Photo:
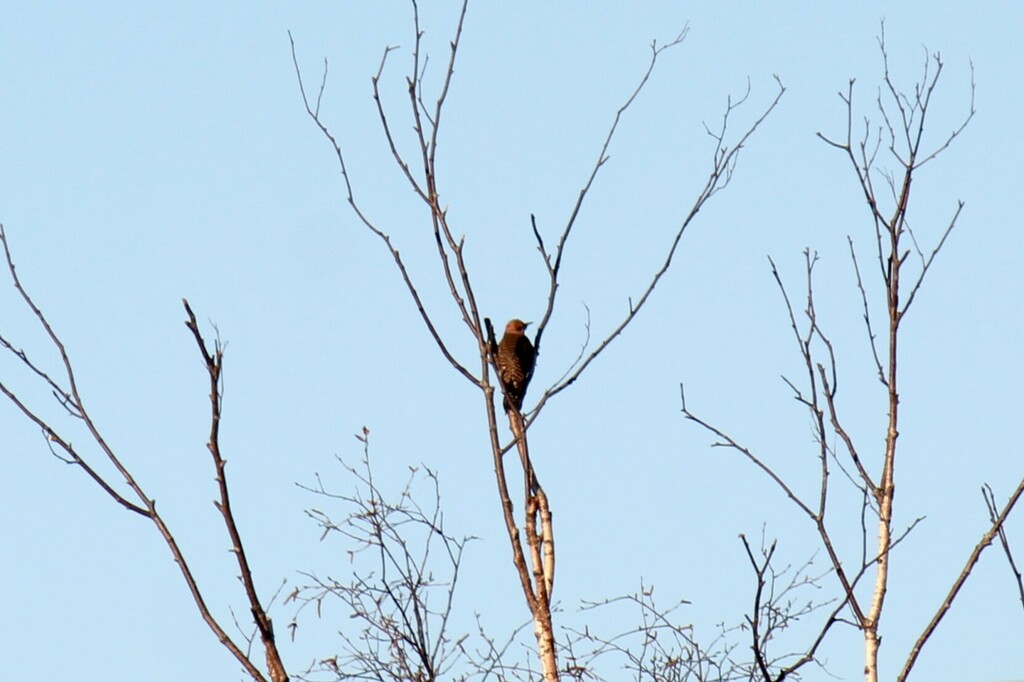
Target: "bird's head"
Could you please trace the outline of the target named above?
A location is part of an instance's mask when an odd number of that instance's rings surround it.
[[[505,328],[505,333],[509,334],[520,335],[524,333],[526,329],[531,323],[529,322],[524,322],[519,319],[512,319],[507,324]]]

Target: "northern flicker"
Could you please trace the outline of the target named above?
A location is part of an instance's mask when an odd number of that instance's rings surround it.
[[[499,377],[505,389],[504,408],[506,412],[510,412],[510,404],[521,410],[524,396],[533,373],[536,353],[532,343],[524,334],[528,324],[518,319],[513,319],[507,323],[503,337],[498,345],[497,358]]]

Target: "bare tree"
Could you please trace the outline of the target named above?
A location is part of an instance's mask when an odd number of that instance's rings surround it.
[[[221,384],[224,350],[218,336],[211,349],[200,331],[194,314],[187,301],[183,301],[187,317],[186,324],[197,345],[209,378],[210,434],[207,444],[215,471],[219,497],[214,503],[225,525],[255,628],[256,635],[241,634],[244,645],[230,635],[208,606],[200,585],[168,524],[157,509],[156,504],[132,473],[124,458],[114,451],[87,409],[68,351],[43,311],[35,303],[17,274],[6,233],[0,224],[0,239],[9,276],[22,301],[43,331],[60,359],[58,372],[50,371],[0,333],[0,346],[15,357],[38,385],[49,392],[64,413],[82,428],[88,445],[84,448],[72,444],[73,437],[39,406],[31,404],[0,380],[0,390],[27,419],[39,428],[51,454],[63,462],[76,466],[114,501],[125,509],[149,520],[165,542],[180,570],[182,577],[201,616],[211,630],[252,679],[259,681],[286,682],[288,677],[279,653],[271,619],[257,593],[252,572],[231,505],[226,475],[226,462],[221,453],[219,435],[222,406]],[[105,458],[119,472],[122,482],[106,478],[94,464],[95,458]],[[256,636],[265,650],[265,665],[253,659],[251,650]]]
[[[806,628],[797,628],[798,623],[810,621],[818,611],[829,610],[826,621],[836,621],[835,600],[822,600],[817,596],[831,569],[823,572],[816,568],[814,555],[799,565],[778,566],[776,556],[777,541],[767,542],[763,528],[760,546],[755,550],[745,535],[739,536],[754,577],[750,611],[732,626],[720,621],[710,636],[681,618],[681,610],[691,602],[680,599],[666,608],[656,601],[654,586],[641,583],[639,592],[583,603],[581,610],[584,614],[615,609],[614,623],[636,621],[632,627],[607,634],[588,624],[580,628],[569,627],[563,655],[568,662],[566,672],[575,679],[620,679],[603,673],[610,665],[625,671],[635,680],[694,682],[775,681],[799,679],[803,668],[810,666],[823,669],[815,654],[825,638],[822,631],[805,649],[793,648]],[[635,620],[629,609],[637,611]]]
[[[307,583],[294,589],[287,599],[300,605],[290,626],[294,632],[300,628],[300,616],[313,609],[318,619],[333,620],[338,604],[354,628],[340,630],[341,652],[314,660],[298,678],[305,680],[390,680],[394,682],[479,679],[536,680],[536,671],[522,655],[521,633],[530,623],[514,628],[501,642],[486,632],[477,613],[475,631],[454,633],[452,623],[461,619],[454,607],[465,549],[475,537],[453,537],[446,528],[438,474],[427,467],[411,467],[399,493],[388,493],[382,488],[371,462],[368,428],[355,436],[362,443],[363,455],[358,467],[339,461],[355,486],[351,493],[337,493],[317,474],[315,484],[299,486],[315,495],[319,504],[307,512],[322,530],[321,540],[341,541],[348,559],[343,578],[303,571]]]
[[[728,185],[741,150],[778,102],[785,90],[779,81],[776,95],[738,135],[731,134],[732,118],[748,96],[727,103],[720,124],[707,130],[712,142],[708,173],[668,245],[662,262],[639,295],[630,298],[627,314],[547,387],[526,415],[514,409],[508,412],[512,441],[502,442],[493,398],[504,386],[495,387],[490,371],[497,370],[493,327],[481,311],[464,253],[467,237],[450,225],[438,170],[437,151],[447,98],[451,88],[469,1],[463,2],[450,44],[450,53],[439,90],[433,96],[424,91],[424,74],[427,66],[418,3],[412,0],[414,38],[411,61],[403,83],[408,93],[408,115],[416,139],[411,149],[403,149],[395,135],[393,119],[384,106],[381,91],[382,77],[395,47],[386,47],[372,84],[378,116],[392,158],[425,208],[424,233],[437,251],[437,274],[447,285],[450,297],[477,352],[471,358],[460,358],[452,351],[454,339],[444,337],[419,293],[419,283],[414,281],[388,228],[380,224],[355,194],[343,144],[321,115],[321,103],[327,80],[326,62],[315,99],[308,95],[293,40],[292,47],[296,73],[306,112],[330,144],[337,159],[348,202],[361,224],[383,242],[439,351],[457,374],[481,391],[500,506],[523,596],[531,615],[544,680],[558,680],[559,670],[552,617],[555,553],[551,506],[529,452],[527,432],[549,400],[573,384],[600,354],[636,318],[669,268],[683,235],[707,201]],[[615,114],[596,160],[580,190],[568,220],[549,248],[535,219],[531,223],[532,233],[548,274],[549,296],[533,342],[538,354],[546,327],[555,313],[561,266],[573,229],[595,180],[608,160],[608,148],[625,114],[642,92],[663,52],[682,44],[686,35],[686,28],[665,45],[652,44],[649,64],[633,91]],[[516,447],[524,486],[522,520],[517,522],[504,453]]]
[[[730,183],[741,150],[785,93],[780,80],[776,94],[751,118],[739,134],[733,134],[733,120],[749,94],[727,102],[719,124],[709,128],[710,156],[705,178],[665,246],[664,257],[640,292],[630,298],[627,313],[544,389],[531,410],[509,409],[510,440],[500,435],[493,397],[506,388],[490,378],[496,368],[496,342],[490,320],[481,313],[463,254],[465,240],[450,227],[441,196],[436,157],[443,112],[453,78],[468,2],[462,3],[441,88],[429,106],[423,80],[427,64],[417,2],[412,2],[414,45],[406,84],[415,139],[411,153],[401,149],[381,97],[381,80],[394,48],[387,46],[372,82],[378,116],[394,161],[426,208],[428,229],[438,256],[439,273],[477,349],[474,358],[456,358],[451,340],[442,337],[389,233],[370,218],[354,195],[341,145],[320,117],[320,100],[326,86],[326,66],[315,105],[306,94],[293,45],[293,59],[307,112],[332,145],[338,159],[349,202],[362,224],[384,242],[439,351],[459,375],[481,390],[500,507],[511,550],[511,556],[530,615],[543,677],[555,681],[559,675],[552,611],[555,562],[555,547],[551,507],[528,450],[527,432],[549,400],[570,386],[635,318],[670,267],[682,237],[707,201]],[[18,279],[5,232],[0,228],[9,274],[22,300],[50,340],[60,359],[60,373],[51,372],[4,336],[0,342],[38,384],[51,392],[60,409],[83,426],[92,452],[85,452],[41,409],[2,382],[0,389],[22,415],[41,429],[50,453],[78,467],[118,505],[151,521],[168,546],[203,620],[252,679],[288,680],[266,601],[261,601],[232,507],[219,437],[223,402],[221,387],[224,350],[218,336],[211,348],[186,301],[186,324],[200,352],[209,381],[210,433],[208,443],[218,486],[217,508],[224,521],[252,619],[251,633],[237,623],[239,635],[231,635],[213,613],[172,532],[126,461],[110,447],[84,404],[68,351],[42,311],[37,307]],[[472,651],[451,645],[440,631],[436,640],[417,633],[410,642],[402,639],[410,630],[395,629],[394,615],[407,616],[413,621],[447,616],[428,608],[420,590],[433,585],[416,583],[411,592],[407,579],[424,576],[398,571],[403,583],[382,583],[391,600],[392,612],[359,608],[368,625],[377,628],[375,638],[363,639],[360,646],[405,643],[411,647],[384,666],[374,667],[384,659],[354,656],[347,661],[367,674],[386,669],[419,679],[437,677],[461,651],[480,670],[502,675],[530,671],[500,659],[509,646],[480,633],[485,644]],[[608,161],[608,151],[621,121],[645,87],[663,53],[684,42],[686,28],[666,44],[652,43],[649,64],[614,116],[596,158],[577,195],[568,221],[546,243],[544,231],[533,217],[523,236],[535,241],[546,270],[549,295],[533,341],[538,353],[545,329],[555,313],[562,264],[573,229],[598,174]],[[306,592],[293,593],[296,599],[317,602],[327,593],[346,595],[353,609],[361,599],[381,596],[367,581],[346,592],[338,583],[324,580]],[[442,542],[457,574],[463,543],[447,536],[425,516],[417,518]],[[386,556],[387,541],[397,539],[386,522],[372,527],[375,548]],[[517,520],[509,478],[523,476],[522,516]],[[106,457],[124,482],[108,479],[92,462],[94,457]],[[257,663],[251,652],[258,639],[265,652],[265,663]],[[515,447],[520,464],[509,469],[504,456]],[[411,571],[412,554],[390,556]],[[374,504],[384,504],[367,478]],[[390,512],[409,513],[401,504]]]
[[[853,624],[864,636],[865,678],[870,682],[879,680],[878,653],[893,551],[921,519],[901,529],[894,527],[893,511],[899,431],[899,339],[905,318],[937,256],[956,225],[965,204],[958,202],[947,224],[932,238],[934,246],[924,247],[911,225],[911,191],[919,169],[938,158],[965,129],[975,114],[973,68],[970,107],[956,128],[934,143],[925,140],[925,126],[944,65],[939,53],[926,57],[922,75],[909,91],[898,87],[891,76],[883,26],[879,41],[884,75],[875,104],[880,123],[865,117],[861,133],[856,131],[854,108],[854,81],[839,95],[846,108],[845,134],[838,139],[819,133],[818,137],[847,157],[868,208],[873,236],[873,252],[884,291],[883,304],[872,303],[866,290],[853,239],[848,239],[852,264],[863,306],[863,318],[878,380],[884,386],[888,418],[880,462],[865,458],[847,429],[836,399],[839,373],[833,342],[820,325],[815,307],[813,276],[818,254],[806,250],[804,309],[798,314],[774,262],[770,268],[784,300],[806,375],[799,382],[783,377],[797,402],[809,412],[815,436],[820,475],[816,496],[801,494],[762,457],[719,428],[697,416],[682,399],[682,411],[686,417],[716,436],[715,446],[734,449],[759,468],[812,523],[831,564],[839,587],[838,608],[823,622],[810,655],[839,619]],[[833,466],[838,466],[849,483],[859,491],[862,543],[856,563],[842,559],[846,552],[837,547],[829,518]],[[1024,479],[1000,509],[990,498],[991,526],[973,550],[949,592],[907,656],[898,680],[907,679],[919,654],[969,576],[983,549],[997,536],[1024,488]],[[885,313],[880,339],[872,319],[880,307]],[[877,540],[871,548],[868,519],[873,517]],[[763,645],[756,641],[752,645],[759,659],[763,657]],[[761,679],[777,679],[766,671]]]
[[[317,672],[339,679],[414,680],[463,679],[466,674],[455,667],[465,658],[461,648],[465,637],[453,642],[448,630],[464,549],[471,538],[455,538],[445,531],[438,475],[429,469],[410,468],[408,479],[395,500],[384,494],[375,479],[369,455],[369,429],[356,436],[363,443],[363,460],[358,468],[341,463],[358,485],[354,493],[342,494],[329,491],[318,474],[314,486],[303,486],[327,504],[345,506],[345,516],[336,522],[330,510],[317,507],[306,512],[322,529],[321,540],[337,535],[352,543],[348,552],[352,575],[341,579],[309,572],[303,574],[309,583],[294,589],[289,598],[301,604],[299,612],[313,606],[319,616],[327,599],[340,600],[350,617],[363,624],[355,638],[342,632],[344,653],[311,663],[306,675]],[[420,505],[415,490],[422,483],[430,487],[428,508]],[[298,628],[298,621],[293,619],[291,628]]]
[[[615,621],[635,620],[636,624],[629,629],[611,634],[604,634],[589,626],[580,629],[568,628],[569,637],[565,645],[566,673],[572,679],[609,680],[601,671],[610,667],[617,670],[616,680],[623,670],[635,680],[694,681],[724,681],[745,679],[743,665],[732,660],[737,645],[732,638],[740,628],[723,628],[707,642],[702,642],[692,625],[678,622],[678,611],[690,602],[681,599],[667,607],[662,607],[656,600],[654,587],[641,583],[639,592],[582,604],[582,610],[588,615],[593,612],[615,610]]]
[[[439,91],[429,94],[424,84],[427,64],[418,4],[412,0],[414,41],[405,83],[414,138],[410,149],[400,143],[393,114],[383,104],[384,73],[398,48],[387,46],[372,80],[374,105],[393,161],[422,204],[422,237],[437,256],[436,277],[445,284],[462,325],[463,340],[441,332],[436,312],[428,308],[389,228],[371,216],[371,209],[355,194],[343,143],[327,124],[320,107],[327,84],[326,61],[315,99],[307,93],[293,40],[293,62],[305,110],[335,152],[348,203],[363,227],[381,240],[437,349],[455,373],[480,390],[500,508],[522,594],[529,611],[542,678],[602,679],[596,663],[614,658],[638,680],[785,680],[819,663],[817,652],[838,624],[852,624],[864,635],[866,679],[877,680],[881,626],[893,553],[921,519],[898,529],[893,514],[899,424],[898,345],[902,324],[933,263],[959,219],[963,203],[924,248],[910,225],[911,189],[918,169],[939,157],[968,125],[974,115],[973,94],[969,111],[954,130],[931,146],[925,145],[925,123],[943,67],[938,53],[926,61],[923,75],[910,91],[898,89],[890,75],[884,35],[879,40],[885,72],[876,105],[882,121],[854,134],[854,81],[841,96],[847,115],[845,137],[818,136],[847,157],[869,209],[884,302],[870,301],[852,237],[849,246],[870,349],[889,413],[879,462],[862,456],[837,405],[838,363],[831,339],[819,324],[813,291],[817,253],[805,251],[804,306],[795,305],[774,261],[770,267],[783,298],[806,376],[785,382],[811,418],[817,443],[819,486],[810,496],[791,486],[765,459],[682,404],[684,415],[715,435],[717,446],[736,450],[760,469],[812,524],[830,568],[825,574],[811,573],[811,563],[778,568],[775,542],[754,546],[741,538],[753,578],[750,610],[744,620],[702,643],[690,626],[672,620],[683,600],[664,610],[655,601],[653,587],[642,584],[637,594],[585,603],[584,612],[629,605],[640,613],[638,627],[613,635],[600,635],[586,627],[565,629],[569,636],[559,642],[554,624],[555,548],[552,507],[529,450],[528,433],[550,400],[570,387],[635,319],[670,268],[682,238],[707,202],[730,183],[740,152],[786,92],[778,78],[776,93],[735,133],[735,121],[750,92],[727,102],[720,123],[707,129],[711,146],[704,177],[664,246],[663,255],[618,320],[586,345],[575,360],[543,388],[530,409],[508,408],[509,437],[499,427],[495,398],[507,389],[497,380],[497,342],[491,321],[482,311],[464,254],[468,238],[450,224],[436,155],[469,2],[462,3]],[[340,599],[361,626],[357,634],[344,634],[341,654],[313,662],[304,677],[409,680],[485,678],[533,680],[535,671],[506,655],[520,631],[499,642],[484,632],[453,637],[448,629],[466,538],[451,536],[444,528],[435,472],[415,469],[396,502],[383,494],[375,481],[368,456],[368,431],[363,431],[364,463],[348,469],[362,487],[356,494],[334,494],[318,480],[311,493],[352,507],[340,522],[323,509],[309,512],[327,536],[341,534],[357,545],[350,553],[372,561],[375,569],[339,579],[310,572],[290,597],[304,608],[321,609],[330,598]],[[61,358],[59,373],[50,372],[2,335],[0,343],[86,432],[93,454],[85,455],[43,412],[1,382],[0,392],[43,433],[48,449],[61,460],[78,467],[117,504],[151,521],[167,544],[204,621],[252,679],[288,680],[266,603],[260,600],[231,505],[219,440],[224,349],[218,337],[210,347],[186,301],[187,326],[199,350],[210,382],[210,450],[218,486],[217,508],[225,524],[252,619],[252,634],[230,636],[211,612],[177,542],[149,496],[110,447],[85,408],[66,348],[17,276],[5,233],[0,227],[8,271],[15,288]],[[647,84],[664,53],[684,43],[686,28],[666,44],[652,43],[648,65],[614,116],[565,223],[549,234],[532,215],[522,235],[535,243],[544,266],[548,293],[533,342],[538,355],[547,325],[553,320],[569,241],[620,124]],[[1024,479],[1000,506],[990,488],[984,492],[990,523],[905,660],[899,679],[907,679],[922,649],[952,605],[984,549],[999,537],[1024,603],[1024,588],[1003,528],[1024,489]],[[830,519],[834,466],[858,493],[861,534],[859,553],[837,546]],[[797,621],[815,623],[814,633],[804,646],[781,645]],[[434,485],[433,504],[422,508],[411,493],[413,479]],[[834,577],[836,594],[818,602],[801,592]],[[91,464],[96,454],[109,460],[124,482],[109,480]],[[454,350],[467,337],[476,349],[464,357]],[[258,639],[266,660],[257,664],[251,652]],[[879,310],[884,311],[884,333],[875,334]],[[522,477],[522,498],[513,492],[515,477]],[[504,459],[515,448],[518,466]],[[898,170],[883,168],[885,158]]]

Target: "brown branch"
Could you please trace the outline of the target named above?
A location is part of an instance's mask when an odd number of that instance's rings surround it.
[[[948,225],[930,254],[926,259],[918,248],[922,263],[922,268],[900,312],[901,317],[906,313],[913,301],[934,259],[941,249],[955,226],[964,206],[964,201],[959,201],[955,212]],[[915,247],[917,246],[916,239],[914,241]],[[910,236],[914,237],[912,231]]]
[[[231,506],[228,485],[226,478],[226,462],[220,451],[219,436],[222,403],[221,376],[223,365],[223,347],[218,336],[211,352],[199,330],[195,316],[187,300],[183,299],[183,305],[189,318],[185,324],[192,334],[202,357],[209,376],[211,415],[211,427],[207,447],[213,459],[220,498],[215,504],[224,521],[240,571],[239,578],[243,585],[253,618],[265,650],[266,659],[272,682],[287,682],[288,678],[277,646],[271,619],[260,601],[256,591],[253,575]]]
[[[81,457],[73,446],[56,432],[50,425],[29,408],[25,404],[17,395],[0,381],[0,391],[30,420],[40,428],[47,443],[51,450],[61,461],[81,467],[92,480],[117,503],[129,510],[147,518],[152,517],[149,509],[138,505],[128,500],[114,489],[88,462]],[[52,450],[54,443],[66,453],[69,459],[65,459]]]
[[[970,576],[982,553],[999,533],[1009,515],[1024,492],[1024,479],[1022,479],[993,520],[989,529],[985,532],[968,557],[963,568],[936,612],[916,641],[897,679],[898,682],[903,682],[911,672],[922,649],[949,610],[960,591]]]
[[[851,437],[841,424],[839,420],[834,398],[834,394],[829,384],[824,368],[819,364],[820,379],[825,389],[824,393],[831,423],[834,431],[842,440],[852,461],[856,467],[864,488],[877,497],[877,486],[864,466]]]
[[[619,657],[623,659],[616,667],[630,672],[629,677],[639,680],[728,680],[751,679],[747,665],[736,660],[735,645],[728,641],[730,635],[743,628],[720,626],[718,634],[705,646],[695,638],[693,626],[673,622],[672,613],[691,602],[681,599],[668,608],[662,608],[655,602],[654,587],[642,582],[638,593],[583,603],[582,611],[606,610],[616,607],[636,607],[639,612],[639,622],[628,629],[609,636],[602,636],[588,626],[582,631],[566,628],[570,636],[565,645],[571,665],[566,667],[566,678],[580,680],[603,680],[593,669],[597,660],[608,657]],[[588,650],[576,655],[575,646],[584,644]],[[624,618],[616,614],[612,621],[619,622]]]
[[[20,363],[45,382],[50,388],[52,395],[71,417],[78,419],[83,418],[74,403],[72,396],[51,377],[35,363],[30,359],[24,349],[15,348],[12,342],[0,334],[0,345],[16,357]],[[3,239],[2,226],[0,224],[0,239]],[[10,261],[7,267],[11,267]]]
[[[33,411],[10,390],[0,383],[0,389],[24,414],[43,431],[52,453],[54,443],[70,456],[70,462],[80,466],[95,483],[120,505],[152,521],[169,549],[181,572],[187,588],[203,619],[218,639],[255,681],[265,682],[265,678],[259,669],[225,631],[209,610],[198,584],[174,536],[157,510],[155,501],[149,497],[104,439],[85,406],[81,397],[70,358],[63,343],[40,308],[35,303],[18,278],[3,228],[0,224],[0,235],[10,276],[23,301],[30,310],[60,355],[68,383],[66,390],[32,365],[24,354],[19,355],[10,344],[6,347],[24,362],[60,396],[62,404],[85,424],[91,439],[118,471],[140,503],[132,503],[114,489],[78,452],[67,439],[63,437],[43,418]],[[284,682],[285,678],[275,678],[274,682]]]
[[[817,515],[814,510],[797,495],[794,491],[781,477],[750,450],[740,444],[730,436],[716,427],[700,418],[689,409],[685,401],[684,387],[680,384],[681,411],[686,419],[695,423],[716,436],[719,440],[712,443],[712,447],[721,447],[735,450],[743,455],[769,477],[798,508],[813,521],[817,519]]]
[[[320,618],[324,601],[330,596],[339,599],[359,625],[359,635],[355,638],[339,630],[346,651],[311,666],[345,679],[444,680],[449,669],[468,655],[462,645],[467,635],[454,642],[448,629],[464,548],[471,538],[457,539],[445,532],[438,475],[427,467],[412,467],[403,489],[395,496],[387,496],[375,480],[369,452],[369,430],[365,428],[356,437],[363,445],[361,468],[340,462],[358,483],[354,494],[328,493],[318,475],[316,486],[298,486],[332,502],[342,502],[346,508],[344,518],[336,522],[328,512],[317,508],[306,511],[323,530],[321,540],[338,533],[350,544],[346,550],[352,564],[351,579],[344,582],[303,572],[313,583],[296,588],[287,599],[300,603],[299,612],[312,605]],[[431,485],[431,501],[425,508],[419,504],[413,486],[424,483]],[[435,606],[438,590],[442,593],[440,609]],[[439,547],[443,554],[439,562],[435,557]]]
[[[771,547],[765,552],[763,564],[759,565],[745,536],[741,533],[740,537],[750,563],[756,575],[756,585],[751,615],[746,618],[751,630],[751,648],[755,657],[755,662],[762,679],[769,682],[773,679],[766,658],[767,633],[762,633],[760,629],[760,618],[763,608],[763,593],[766,583],[765,574],[768,569],[777,544],[772,542]]]
[[[308,115],[331,145],[339,164],[339,168],[346,190],[348,203],[362,224],[382,241],[393,259],[424,323],[435,343],[449,363],[468,380],[476,385],[480,385],[480,380],[476,377],[454,357],[441,337],[432,320],[407,269],[399,251],[392,242],[389,234],[380,228],[366,215],[357,202],[342,148],[337,139],[320,117],[319,106],[319,97],[316,109],[312,107],[306,94],[293,39],[289,32],[294,67],[305,109]],[[426,201],[426,196],[418,186],[393,144],[388,126],[385,131],[392,146],[392,152],[421,197]],[[375,86],[383,69],[387,55],[395,47],[387,47],[380,67],[374,79],[375,97],[380,97]],[[326,65],[323,79],[326,81]]]
[[[827,606],[829,602],[815,603],[812,599],[803,604],[795,604],[795,592],[802,587],[820,588],[820,582],[825,575],[807,575],[813,563],[813,557],[793,572],[789,579],[780,585],[779,582],[791,568],[776,569],[772,563],[777,545],[774,539],[769,547],[765,550],[765,539],[762,532],[760,559],[756,558],[745,534],[739,534],[751,567],[756,577],[754,599],[750,615],[746,616],[746,624],[751,630],[751,648],[754,654],[755,675],[764,682],[780,682],[793,676],[803,667],[813,662],[821,665],[816,659],[816,653],[828,632],[838,621],[837,614],[847,605],[844,598],[829,614],[812,643],[802,654],[791,653],[781,657],[769,657],[768,645],[793,623]],[[784,659],[792,662],[783,664]]]
[[[421,116],[422,90],[422,72],[419,67],[423,32],[420,28],[417,2],[413,0],[415,39],[413,58],[412,75],[406,78],[414,128],[417,135],[426,188],[426,194],[419,194],[430,210],[432,227],[439,259],[452,297],[464,322],[480,345],[482,338],[480,331],[480,319],[473,291],[463,256],[464,238],[456,240],[447,223],[447,209],[441,207],[436,168],[436,152],[442,110],[454,75],[455,63],[469,0],[464,0],[453,39],[450,43],[451,54],[441,91],[436,101],[434,117],[426,116],[431,128],[430,135],[426,134]],[[374,91],[382,124],[387,125],[375,78]],[[459,274],[457,282],[453,273],[449,257],[449,251],[454,255]]]
[[[863,284],[854,246],[852,238],[848,236],[847,237],[851,258],[853,264],[857,282],[857,286],[860,293],[864,312],[864,318],[870,346],[878,375],[882,384],[886,385],[887,381],[878,352],[876,342],[876,335],[872,328],[866,291]]]
[[[884,258],[882,244],[882,227],[886,222],[876,199],[871,174],[881,141],[880,131],[872,151],[868,153],[868,141],[870,137],[870,123],[868,119],[864,120],[865,132],[858,145],[860,154],[859,161],[854,152],[852,133],[853,107],[853,93],[855,80],[851,79],[848,84],[847,94],[839,93],[840,99],[844,102],[846,110],[846,136],[844,142],[837,142],[820,132],[816,133],[817,137],[831,146],[843,151],[849,160],[856,174],[864,197],[872,216],[878,260],[882,264],[881,273],[887,287],[889,286],[889,275],[884,266]]]
[[[13,284],[22,299],[59,353],[68,384],[67,388],[61,386],[46,373],[31,362],[23,351],[16,351],[12,345],[5,340],[3,345],[48,385],[66,410],[85,424],[92,438],[122,476],[141,502],[141,506],[131,502],[121,494],[78,454],[69,441],[58,434],[56,430],[5,386],[0,383],[0,389],[19,409],[27,417],[41,429],[52,451],[52,443],[56,443],[71,458],[71,462],[81,467],[93,481],[119,504],[129,510],[154,520],[155,508],[125,467],[102,438],[83,404],[77,385],[73,368],[65,346],[52,327],[48,319],[23,286],[17,274],[4,227],[0,223],[0,241],[3,247],[7,268]]]
[[[554,310],[558,284],[558,277],[567,242],[587,196],[599,172],[609,158],[607,153],[623,116],[643,90],[653,72],[659,57],[663,52],[684,42],[689,29],[685,25],[675,39],[659,47],[656,41],[652,42],[650,59],[647,68],[636,87],[617,111],[609,128],[594,165],[578,195],[565,227],[562,231],[556,247],[553,264],[534,221],[531,216],[534,234],[538,242],[538,249],[542,256],[548,269],[550,286],[547,307],[541,320],[538,324],[534,342],[535,347],[539,354],[541,339]]]
[[[716,140],[713,152],[712,167],[701,190],[672,238],[661,266],[654,272],[646,287],[634,304],[631,298],[627,313],[619,323],[595,348],[568,377],[553,385],[546,390],[531,413],[530,424],[535,420],[548,400],[573,384],[587,368],[626,328],[635,318],[653,293],[658,284],[669,269],[683,235],[704,205],[713,195],[728,185],[739,154],[747,142],[778,104],[786,90],[777,76],[778,91],[772,101],[730,148],[725,142],[730,117],[736,108],[745,102],[746,96],[737,102],[728,101],[719,132],[709,134]]]

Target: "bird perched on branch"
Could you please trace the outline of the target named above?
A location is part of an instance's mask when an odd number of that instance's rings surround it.
[[[515,406],[516,410],[521,410],[524,396],[533,373],[536,356],[534,346],[525,334],[526,327],[530,324],[518,319],[513,319],[506,324],[504,334],[498,346],[496,358],[500,379],[504,387],[505,397],[503,403],[506,412],[510,412],[510,404]]]

